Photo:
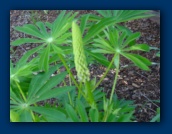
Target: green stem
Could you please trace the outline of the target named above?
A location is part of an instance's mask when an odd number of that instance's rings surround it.
[[[73,106],[75,105],[72,103],[72,101],[71,96],[69,92],[68,91],[68,96],[70,104]]]
[[[64,57],[60,54],[58,54],[60,59],[65,67],[71,78],[75,85],[78,89],[82,95],[84,95],[80,88],[78,84],[73,76],[73,75],[70,70],[65,61]]]
[[[108,112],[105,112],[105,115],[103,119],[103,122],[107,122],[106,121],[108,117]]]
[[[115,54],[111,61],[103,76],[101,78],[97,83],[93,89],[93,91],[96,89],[106,76],[112,66],[113,63],[115,58]]]
[[[78,95],[78,99],[80,99],[81,95],[81,93],[79,89]],[[82,91],[82,82],[80,82],[79,86]]]
[[[22,96],[22,97],[26,103],[26,98],[19,84],[15,81],[16,84]]]
[[[62,55],[60,54],[59,53],[59,58],[60,58],[62,62],[69,74],[76,87],[79,89],[79,87],[74,77],[73,76],[73,75],[70,70],[65,61]]]
[[[115,89],[117,81],[119,70],[119,62],[116,69],[116,72],[114,81],[111,93],[110,98],[110,103],[111,103]]]
[[[32,118],[33,118],[33,122],[36,122],[36,119],[34,115],[33,111],[30,110]]]
[[[88,81],[87,80],[85,84],[86,90],[86,97],[88,101],[88,102],[92,108],[96,108],[96,102],[95,104],[93,93],[91,89],[90,82]]]

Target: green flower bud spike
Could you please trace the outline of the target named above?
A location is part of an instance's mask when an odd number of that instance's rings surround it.
[[[87,69],[87,64],[85,55],[83,45],[82,36],[79,26],[75,23],[77,22],[73,21],[72,26],[72,30],[73,46],[74,60],[77,73],[78,80],[81,82],[82,82],[86,83],[85,82],[90,80],[90,73],[88,67]]]

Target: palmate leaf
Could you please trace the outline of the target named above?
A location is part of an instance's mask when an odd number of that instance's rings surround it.
[[[149,52],[150,50],[150,49],[149,45],[145,44],[138,44],[134,45],[130,47],[123,50],[124,51],[129,51],[136,50]]]
[[[70,118],[75,122],[80,122],[80,120],[78,116],[76,111],[75,110],[71,105],[67,104],[66,103],[65,108],[67,113]]]
[[[91,108],[89,111],[89,115],[91,122],[99,122],[99,111],[96,109]]]
[[[48,35],[46,27],[43,22],[37,22],[36,24],[39,28],[40,32],[44,35],[45,38],[48,38],[49,37],[49,33]]]
[[[105,18],[101,20],[96,24],[92,26],[91,27],[88,31],[84,38],[83,37],[83,42],[86,43],[87,42],[96,35],[100,33],[104,28],[108,26],[116,23],[115,18],[113,17],[109,17],[111,18]]]
[[[82,15],[80,27],[81,31],[82,36],[84,33],[85,27],[86,29],[87,21],[90,15],[88,14],[83,16]]]
[[[70,12],[65,15],[66,11],[65,10],[61,12],[57,18],[53,23],[52,28],[52,37],[56,39],[56,38],[60,36],[64,33],[70,28],[71,28],[71,26],[73,19],[77,14],[78,13],[75,13],[72,15],[71,16],[72,12]]]
[[[63,87],[55,88],[51,90],[45,92],[39,96],[39,94],[36,95],[36,99],[32,99],[34,100],[30,102],[35,103],[33,101],[37,102],[52,98],[54,98],[60,95],[68,92],[76,88],[73,86],[65,86]]]
[[[126,37],[127,37],[127,35],[126,31],[122,31],[122,33],[119,38],[118,43],[121,47],[122,46],[124,42]]]
[[[60,36],[56,39],[55,40],[53,43],[57,44],[61,44],[59,45],[64,44],[68,42],[68,38],[71,37],[71,33],[67,33],[63,34],[62,36]]]
[[[28,51],[27,51],[17,63],[16,67],[19,68],[23,65],[25,65],[26,64],[29,57],[38,51],[43,48],[44,45],[41,45],[39,46]]]
[[[18,103],[18,104],[23,102],[23,101],[19,96],[18,98],[10,85],[10,99],[11,99],[17,103]]]
[[[50,69],[48,72],[44,73],[40,73],[33,78],[31,82],[29,87],[27,100],[30,101],[34,94],[36,94],[39,89],[43,86],[44,86],[44,85],[48,80],[53,73],[60,67],[61,67],[61,64],[60,64],[58,65],[57,65],[51,68]]]
[[[23,33],[31,35],[39,38],[44,39],[46,38],[38,29],[37,27],[31,24],[25,24],[25,25],[21,27],[19,26],[15,27],[14,29],[18,31],[23,32]]]
[[[63,49],[60,49],[62,48],[55,46],[57,45],[52,44],[52,47],[57,54],[64,54]]]
[[[121,53],[123,56],[131,60],[135,65],[144,70],[149,71],[150,70],[148,66],[152,65],[151,64],[151,62],[147,59],[146,58],[136,54],[122,53]]]
[[[112,17],[112,15],[115,19],[115,20],[117,23],[129,21],[137,19],[146,18],[153,16],[155,15],[149,13],[149,10],[96,10],[98,13],[104,17],[109,18],[107,17]]]
[[[103,65],[107,67],[110,63],[105,56],[99,53],[92,53],[91,51],[87,50],[85,51],[91,56],[98,62]]]
[[[20,38],[16,40],[10,43],[12,44],[10,45],[17,46],[27,43],[44,43],[45,41],[44,40],[40,40],[31,38]]]
[[[132,34],[128,37],[127,37],[126,41],[123,43],[122,48],[126,47],[128,45],[133,41],[139,38],[140,36],[140,32],[137,32]]]
[[[44,49],[44,51],[40,57],[39,63],[39,67],[41,71],[42,70],[46,72],[48,71],[49,67],[49,57],[50,49],[50,45],[46,45],[48,46]]]
[[[93,40],[97,43],[99,43],[102,47],[102,45],[108,50],[113,50],[113,47],[108,43],[110,42],[106,42],[108,41],[99,36],[99,39],[97,39]]]
[[[14,68],[14,69],[13,73],[15,73],[10,75],[15,75],[17,77],[21,77],[21,76],[25,77],[26,75],[26,77],[30,75],[32,75],[33,69],[37,67],[36,66],[35,64],[31,64],[27,63],[29,64],[24,65],[19,68]]]
[[[82,122],[88,122],[88,117],[84,106],[80,100],[78,98],[76,101],[76,109],[78,112]]]
[[[20,122],[32,122],[32,118],[31,113],[28,109],[25,109],[21,111],[20,115],[19,119],[20,117]]]
[[[59,84],[62,80],[63,81],[66,76],[67,73],[65,72],[63,72],[59,74],[50,78],[42,87],[36,94],[35,96],[40,96],[46,92],[47,91],[48,91]]]
[[[19,122],[20,121],[19,116],[19,114],[13,110],[10,110],[10,118],[11,122]]]
[[[95,49],[90,52],[96,53],[109,54],[113,54],[115,52],[111,51],[110,51],[102,49]]]
[[[57,108],[53,108],[39,107],[30,107],[30,109],[37,113],[42,114],[40,115],[46,116],[55,120],[57,121],[55,122],[66,122],[67,120],[67,116],[66,118],[65,112],[64,114],[61,110],[60,112]]]

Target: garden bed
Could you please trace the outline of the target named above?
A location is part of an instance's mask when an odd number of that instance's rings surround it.
[[[155,100],[160,100],[160,58],[156,56],[157,51],[152,49],[149,53],[137,52],[156,64],[150,67],[151,71],[147,72],[148,71],[143,71],[138,68],[133,66],[127,59],[122,58],[121,63],[121,67],[116,88],[116,93],[119,98],[123,98],[127,100],[133,100],[136,106],[136,109],[134,114],[137,122],[148,122],[155,116],[157,107],[161,104]],[[28,10],[10,10],[10,42],[23,37],[30,37],[22,33],[16,31],[15,32],[13,28],[17,26],[21,26],[25,24],[34,23],[38,21],[49,22],[53,22],[56,18],[60,11],[51,10],[45,11],[36,10],[32,11]],[[141,38],[139,38],[138,43],[145,43],[151,46],[151,47],[155,47],[160,48],[160,23],[159,16],[147,19],[141,19],[125,23],[123,24],[134,32],[141,32]],[[12,61],[14,63],[19,60],[24,53],[38,45],[39,44],[26,44],[21,46],[13,46],[13,51],[10,51],[10,58]],[[111,70],[103,81],[100,85],[100,87],[103,87],[105,92],[109,94],[111,89],[113,85],[113,78],[114,80],[115,71]],[[105,67],[96,65],[97,64],[88,65],[92,79],[95,75],[98,79],[102,76],[106,69]],[[79,15],[87,13],[91,13],[95,14],[95,10],[81,10],[80,12],[78,9]],[[111,55],[106,55],[109,60],[113,59]],[[51,101],[48,102],[52,103]]]

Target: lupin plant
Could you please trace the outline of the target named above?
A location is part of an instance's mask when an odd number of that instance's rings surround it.
[[[140,32],[133,33],[127,28],[118,24],[118,23],[141,18],[150,17],[150,14],[145,14],[149,11],[119,10],[109,11],[96,11],[103,16],[99,16],[88,14],[76,18],[77,13],[72,14],[71,12],[62,11],[53,23],[46,22],[45,24],[42,22],[37,22],[36,25],[30,24],[25,25],[22,27],[16,27],[15,30],[37,37],[35,39],[31,38],[19,38],[10,44],[14,46],[18,46],[27,43],[41,43],[43,44],[28,51],[17,63],[11,63],[10,68],[10,121],[13,122],[130,122],[135,121],[133,114],[135,107],[132,101],[119,100],[115,92],[116,85],[120,68],[120,57],[123,56],[130,60],[138,67],[149,72],[150,61],[144,57],[133,53],[128,53],[131,51],[137,50],[149,52],[150,48],[147,44],[137,44],[136,41],[140,36]],[[103,90],[99,86],[111,68],[115,68],[116,72],[112,89],[109,98]],[[95,78],[91,80],[91,76],[88,65],[93,62],[97,62],[107,67],[106,71],[98,82]],[[54,106],[45,102],[46,100],[54,97],[57,101]],[[109,54],[113,55],[112,61],[108,61],[104,54]],[[74,66],[77,73],[77,77],[76,79],[71,70]],[[29,61],[28,60],[34,53],[38,53],[38,55]],[[63,66],[67,69],[61,73],[59,68]],[[67,75],[69,79],[69,84],[65,82]],[[47,103],[42,106],[40,106],[39,102]],[[47,29],[51,30],[49,33]]]

